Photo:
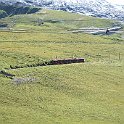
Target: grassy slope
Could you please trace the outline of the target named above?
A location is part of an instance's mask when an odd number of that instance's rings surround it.
[[[52,30],[50,33],[44,33],[43,31],[48,28],[44,28],[36,26],[31,26],[33,18],[42,16],[45,13],[44,20],[56,19],[59,20],[67,19],[71,20],[79,18],[84,18],[90,20],[90,18],[75,14],[71,14],[63,12],[49,11],[45,12],[34,15],[32,19],[28,22],[27,28],[31,31],[35,27],[35,31],[40,30],[38,33],[28,32],[24,33],[12,32],[0,32],[0,71],[12,65],[19,65],[32,64],[46,60],[58,58],[81,57],[86,57],[86,63],[80,64],[63,65],[57,66],[52,66],[32,68],[28,68],[13,70],[7,70],[7,72],[17,75],[15,80],[11,80],[1,75],[0,76],[0,124],[18,124],[29,124],[33,123],[40,124],[42,123],[47,124],[94,124],[123,124],[124,122],[123,118],[124,114],[124,102],[123,98],[124,88],[123,82],[124,80],[123,76],[124,72],[124,40],[122,39],[117,40],[116,36],[110,37],[112,36],[103,37],[95,36],[84,34],[72,34],[66,33],[62,34],[54,33],[53,29],[58,29],[61,31],[65,31],[64,27],[60,28],[60,24],[46,22]],[[76,28],[91,24],[92,27],[92,23],[87,24],[84,20],[85,23],[75,22],[71,21],[71,25],[68,21],[64,21],[64,26],[72,25],[71,28]],[[113,22],[94,18],[96,20],[100,20],[95,24],[98,26],[102,25],[109,26],[113,25]],[[20,29],[23,24],[24,28],[27,23],[19,24],[20,20],[14,27]],[[22,84],[16,85],[16,79],[20,80],[18,79],[23,78]],[[21,20],[24,19],[29,18],[30,15],[22,15],[23,19],[19,16]],[[27,78],[32,79],[30,83],[28,82]],[[121,56],[119,61],[119,52]],[[77,24],[75,27],[75,23]]]
[[[104,19],[100,19],[92,17],[83,16],[78,14],[64,12],[62,11],[46,10],[42,10],[35,14],[25,15],[17,15],[10,18],[6,18],[1,20],[7,23],[11,26],[13,25],[12,23],[13,21],[16,22],[16,26],[15,24],[14,29],[26,29],[31,31],[35,31],[38,30],[45,32],[43,31],[50,32],[58,32],[65,31],[67,30],[80,28],[85,27],[103,27],[105,28],[114,26],[116,21],[108,20]],[[40,26],[38,26],[38,20],[43,20],[44,24]]]
[[[87,64],[74,64],[76,65],[53,66],[49,67],[26,69],[22,69],[15,71],[10,71],[18,76],[16,77],[21,77],[25,78],[28,77],[32,77],[36,79],[32,84],[28,84],[14,85],[12,81],[6,79],[1,77],[1,89],[0,93],[1,101],[1,122],[6,123],[41,123],[50,124],[55,123],[70,124],[74,123],[76,124],[80,123],[93,124],[119,124],[123,123],[123,80],[123,67],[116,66],[111,65]]]

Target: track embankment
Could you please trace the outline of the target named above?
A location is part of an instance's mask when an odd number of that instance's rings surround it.
[[[5,71],[1,70],[0,73],[2,75],[8,78],[13,79],[14,76],[15,78],[15,75],[8,73]]]
[[[85,59],[83,58],[75,58],[69,59],[71,58],[67,59],[61,59],[51,60],[47,62],[42,63],[38,63],[29,65],[18,66],[14,66],[10,65],[10,68],[6,68],[5,70],[11,70],[16,69],[27,68],[36,67],[43,66],[58,65],[66,64],[79,63],[84,63],[85,61]],[[1,74],[8,78],[12,79],[16,76],[15,75],[8,73],[5,71],[1,70],[0,73]]]

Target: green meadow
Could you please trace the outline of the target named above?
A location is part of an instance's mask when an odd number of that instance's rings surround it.
[[[37,13],[33,14],[17,15],[1,19],[0,22],[8,24],[8,29],[0,30],[0,70],[16,76],[11,79],[1,74],[0,75],[0,124],[123,124],[124,122],[124,50],[124,43],[123,34],[124,29],[122,28],[120,33],[111,35],[101,36],[82,33],[72,33],[70,30],[89,27],[94,27],[105,28],[119,25],[124,26],[119,22],[112,20],[102,19],[71,13],[60,11],[46,10],[42,10]],[[78,64],[55,65],[34,67],[29,67],[26,65],[33,65],[55,59],[66,59],[69,58],[85,58],[85,62]],[[20,66],[24,68],[10,69],[10,67],[15,67]],[[39,20],[44,23],[39,25]]]

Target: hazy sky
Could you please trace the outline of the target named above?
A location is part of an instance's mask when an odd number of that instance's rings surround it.
[[[124,5],[124,0],[106,0],[109,2],[117,4]]]

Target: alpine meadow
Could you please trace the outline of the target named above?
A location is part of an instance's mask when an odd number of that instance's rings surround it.
[[[0,124],[123,124],[124,122],[124,23],[116,20],[99,18],[80,14],[67,12],[59,10],[43,9],[37,8],[37,12],[28,13],[28,14],[23,13],[8,15],[3,11],[1,9],[2,16],[6,15],[6,17],[0,19]],[[86,60],[81,63],[59,64],[51,65],[48,63],[52,60],[76,59],[77,58],[83,58]],[[104,33],[107,28],[111,28],[113,27],[122,27],[117,31],[110,31],[108,34]],[[95,31],[99,31],[96,33],[91,33]],[[31,8],[27,11],[31,10]]]

